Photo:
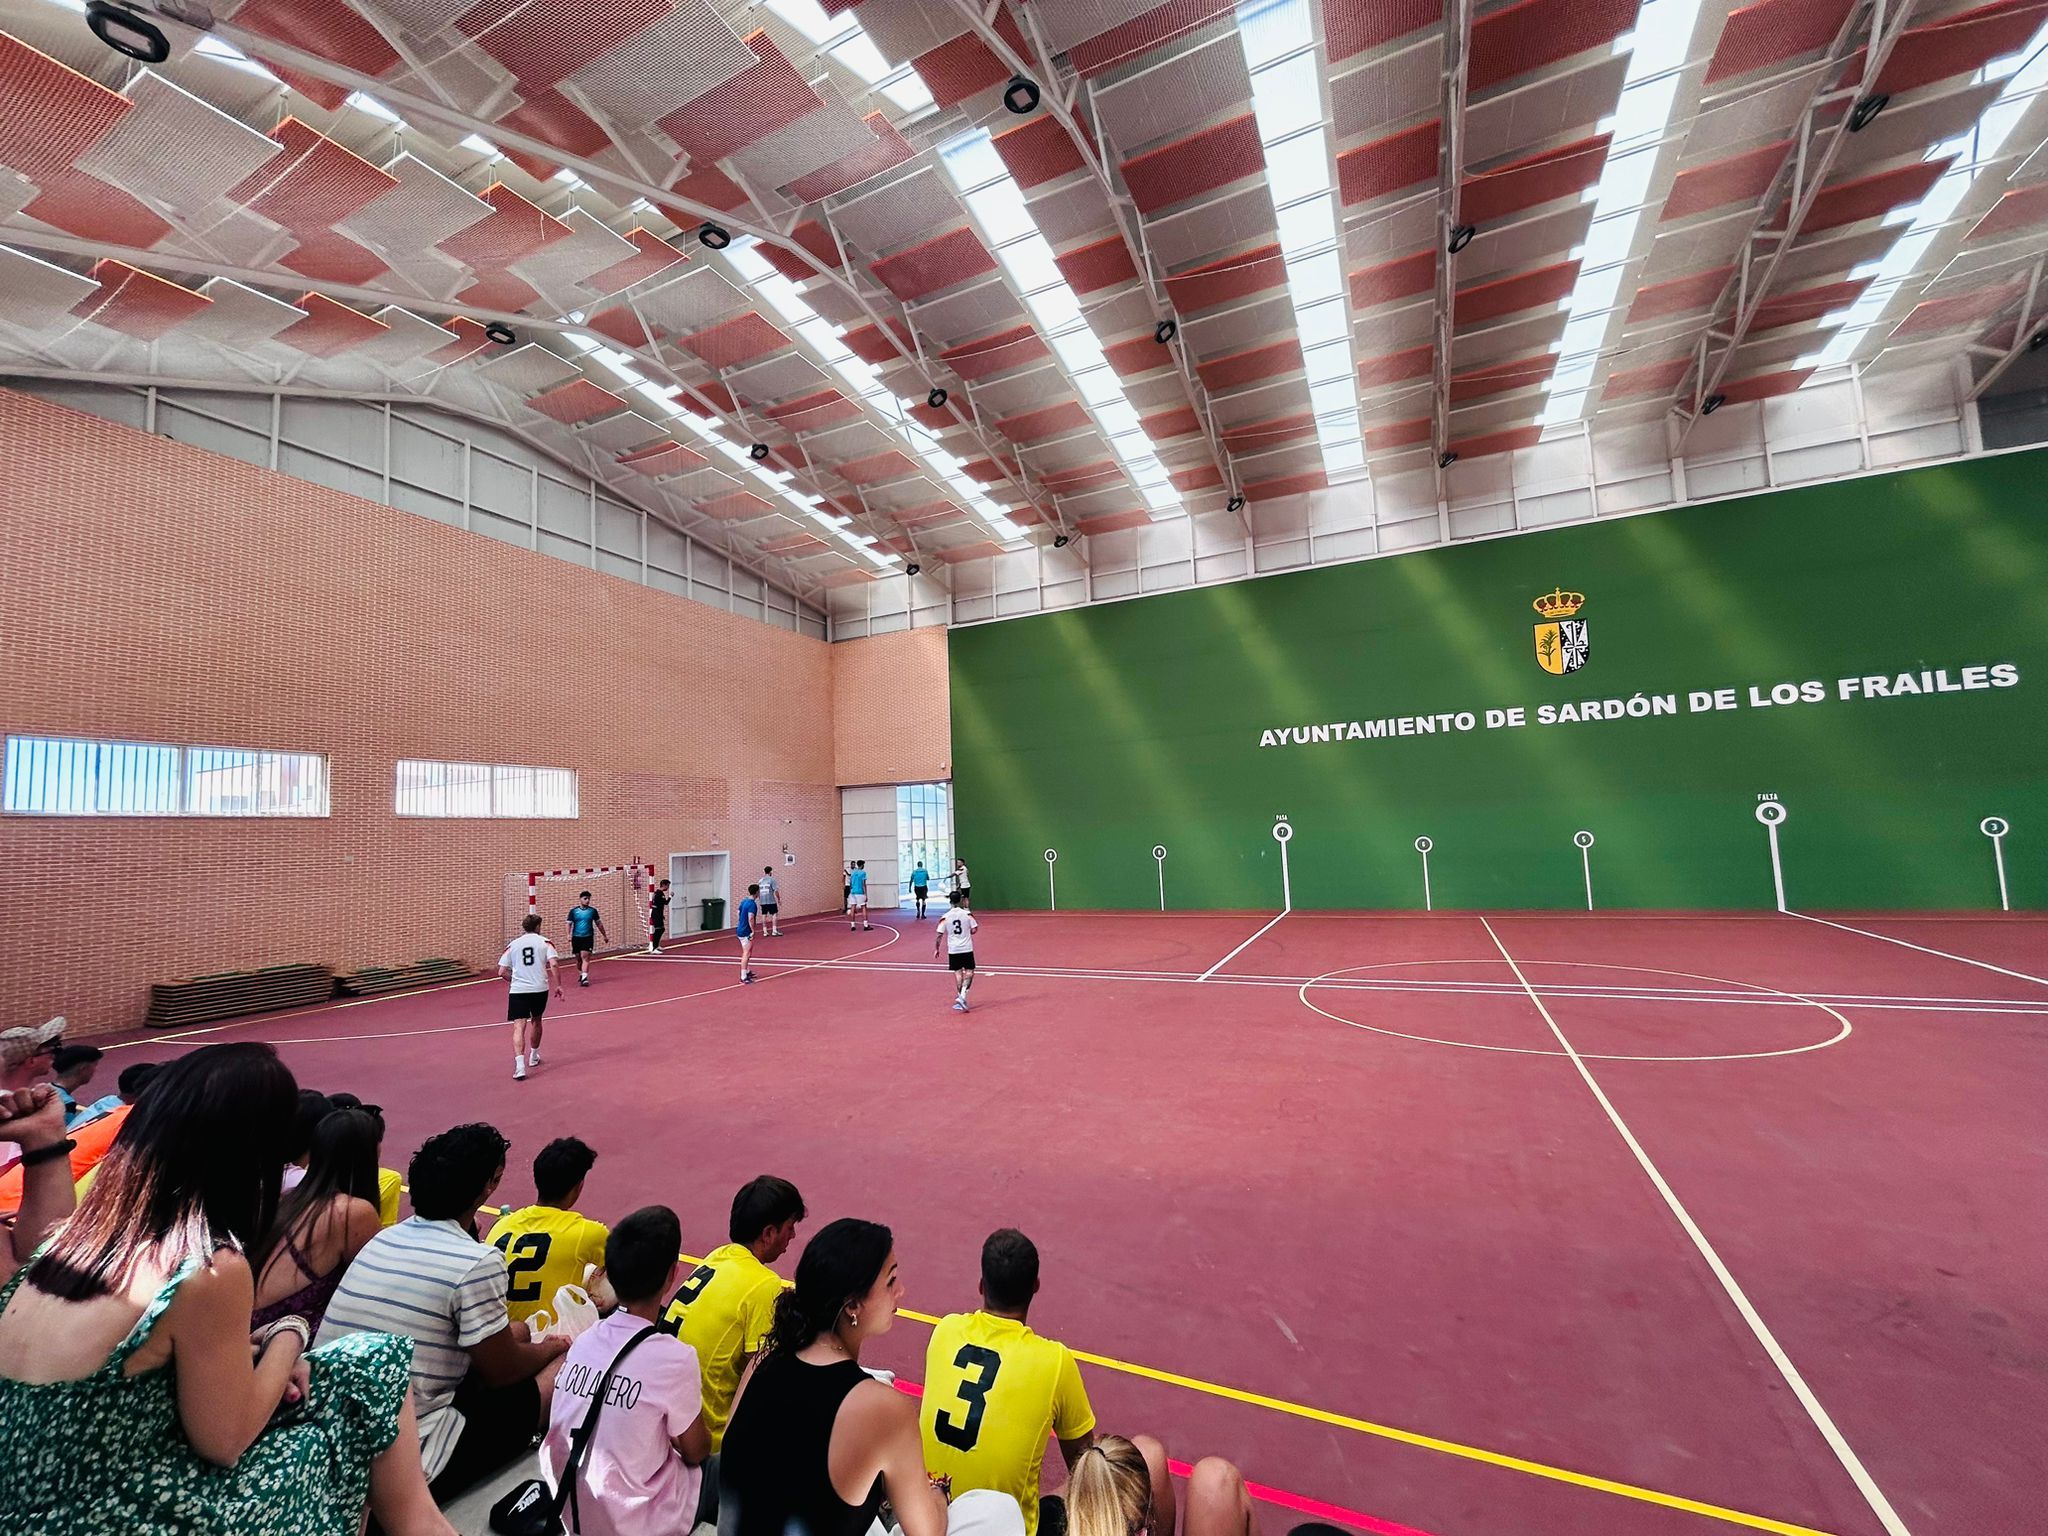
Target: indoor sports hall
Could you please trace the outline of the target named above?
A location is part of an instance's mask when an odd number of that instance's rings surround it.
[[[332,1536],[790,1536],[1591,1536],[2028,1536],[2048,1516],[2048,0],[518,0],[470,9],[415,0],[0,0],[0,1505],[32,1531]],[[691,1317],[747,1247],[758,1288],[714,1350]],[[788,1405],[833,1373],[845,1406],[809,1417]],[[1033,1398],[1024,1349],[1066,1373]]]

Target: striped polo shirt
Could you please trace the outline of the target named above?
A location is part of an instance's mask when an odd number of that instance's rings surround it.
[[[422,1461],[429,1480],[444,1469],[465,1421],[451,1403],[469,1367],[468,1349],[508,1327],[508,1270],[503,1253],[477,1240],[453,1220],[428,1220],[415,1216],[377,1233],[357,1255],[337,1290],[318,1333],[319,1344],[349,1333],[369,1331],[399,1334],[415,1340],[411,1379],[422,1442]]]

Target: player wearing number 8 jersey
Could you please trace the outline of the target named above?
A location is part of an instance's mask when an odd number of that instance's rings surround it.
[[[531,914],[522,921],[522,933],[508,944],[498,963],[498,973],[509,980],[507,1020],[512,1023],[515,1047],[515,1080],[524,1080],[529,1067],[539,1066],[544,1014],[550,989],[559,995],[561,990],[556,971],[558,953],[540,933],[541,918]]]
[[[580,1139],[567,1136],[548,1143],[534,1159],[533,1173],[538,1203],[507,1213],[489,1231],[487,1242],[506,1255],[509,1275],[507,1310],[513,1321],[526,1322],[536,1310],[554,1311],[556,1293],[563,1285],[585,1285],[586,1267],[603,1264],[608,1228],[575,1212],[587,1176],[598,1155]]]
[[[991,1235],[982,1247],[981,1311],[941,1318],[928,1347],[919,1422],[928,1471],[935,1477],[948,1477],[953,1494],[985,1488],[1015,1496],[1023,1512],[1027,1536],[1038,1536],[1039,1483],[1048,1437],[1057,1438],[1069,1469],[1092,1442],[1096,1421],[1072,1353],[1063,1343],[1036,1335],[1025,1322],[1029,1306],[1039,1287],[1039,1255],[1023,1233],[1006,1228]]]
[[[744,1368],[766,1341],[784,1282],[769,1266],[787,1251],[806,1212],[797,1188],[784,1179],[762,1175],[743,1187],[734,1198],[729,1220],[729,1243],[718,1248],[684,1276],[663,1317],[662,1326],[697,1351],[702,1380],[703,1416],[714,1453],[719,1450]]]

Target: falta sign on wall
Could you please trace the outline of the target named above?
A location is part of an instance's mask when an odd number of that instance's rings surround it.
[[[1688,680],[1685,688],[1526,705],[1462,701],[1459,706],[1430,713],[1283,725],[1260,730],[1260,747],[1285,747],[1526,727],[1652,719],[1656,717],[1851,702],[1860,703],[2018,687],[2019,666],[2007,661],[1961,660],[1940,667],[1893,670],[1903,659],[1873,658],[1869,670],[1828,678],[1781,678],[1730,685],[1717,681]],[[1587,603],[1587,594],[1558,585],[1532,603],[1542,621],[1533,626],[1534,657],[1543,671],[1561,677],[1576,674],[1589,663],[1588,621],[1578,616]]]

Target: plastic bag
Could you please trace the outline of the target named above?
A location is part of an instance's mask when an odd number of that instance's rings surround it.
[[[544,1309],[537,1309],[528,1319],[530,1335],[536,1340],[549,1337],[556,1337],[572,1341],[596,1325],[599,1320],[599,1311],[596,1304],[581,1286],[563,1284],[555,1293],[553,1314]]]

